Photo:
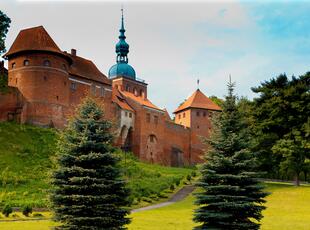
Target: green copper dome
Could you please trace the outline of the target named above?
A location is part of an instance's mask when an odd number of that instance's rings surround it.
[[[120,76],[130,78],[134,80],[136,79],[136,76],[135,71],[132,66],[131,67],[128,63],[128,59],[127,55],[129,52],[129,46],[127,42],[124,40],[126,39],[124,26],[123,9],[122,12],[121,26],[120,30],[119,41],[116,45],[115,49],[117,56],[116,61],[117,63],[110,68],[109,73],[109,79],[114,78]]]

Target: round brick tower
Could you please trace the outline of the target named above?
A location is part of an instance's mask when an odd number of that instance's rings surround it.
[[[23,98],[23,107],[21,117],[21,122],[26,123],[30,123],[43,126],[49,126],[62,127],[66,121],[65,116],[66,111],[69,104],[69,86],[68,69],[71,62],[70,57],[61,51],[43,27],[39,26],[33,28],[21,30],[10,49],[5,56],[8,58],[9,82],[9,86],[18,88]]]

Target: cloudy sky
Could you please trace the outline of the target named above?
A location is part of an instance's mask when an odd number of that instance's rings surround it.
[[[41,0],[0,0],[0,9],[8,15],[12,21],[6,44],[8,49],[20,30],[29,27],[43,25],[61,49],[66,51],[76,47],[78,55],[92,60],[105,75],[115,62],[115,55],[114,51],[117,40],[120,21],[120,10],[122,3],[124,7],[127,42],[130,46],[129,62],[135,69],[138,77],[144,79],[148,84],[149,97],[158,107],[166,108],[171,112],[197,88],[196,79],[200,78],[200,88],[207,96],[214,95],[222,98],[226,92],[226,83],[230,74],[237,85],[236,91],[239,96],[246,96],[250,99],[254,96],[250,88],[281,73],[285,73],[290,76],[302,74],[310,70],[310,1],[172,1],[168,2],[160,1],[134,1],[112,2],[96,0],[91,1],[57,0],[53,1]]]

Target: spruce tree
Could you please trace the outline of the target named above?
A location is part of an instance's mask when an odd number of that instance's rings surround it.
[[[201,191],[196,194],[196,203],[199,207],[195,210],[194,221],[201,224],[194,229],[212,229],[216,230],[239,229],[250,230],[255,229],[259,229],[259,221],[262,217],[261,213],[264,208],[263,203],[265,202],[264,197],[268,194],[263,191],[264,186],[257,181],[256,165],[254,156],[248,149],[248,144],[249,138],[244,127],[244,123],[236,106],[236,98],[234,94],[234,83],[228,82],[228,95],[222,106],[223,110],[214,123],[214,132],[210,140],[206,140],[210,147],[205,156],[205,162],[202,167],[201,172],[202,175],[200,180],[197,184]]]
[[[129,202],[129,192],[123,179],[121,173],[119,166],[119,159],[115,154],[115,149],[111,146],[113,138],[111,134],[111,123],[103,118],[103,111],[93,99],[87,98],[77,110],[76,115],[72,118],[67,127],[62,133],[58,146],[58,167],[54,172],[52,182],[55,187],[51,196],[52,205],[55,215],[55,219],[61,223],[58,229],[82,230],[87,229],[95,230],[98,229],[102,230],[105,229],[112,230],[127,229],[123,227],[131,221],[126,217],[129,212],[128,208]]]

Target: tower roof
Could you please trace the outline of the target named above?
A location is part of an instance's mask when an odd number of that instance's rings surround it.
[[[217,105],[210,99],[205,95],[198,89],[191,95],[191,96],[174,111],[174,113],[177,113],[187,109],[192,108],[206,109],[210,110],[221,111],[221,108]]]
[[[65,55],[59,48],[44,28],[43,26],[37,26],[39,27],[34,27],[22,30],[19,33],[9,50],[5,55],[7,57],[13,54],[14,54],[25,51],[44,51],[53,52],[57,53],[61,55]]]
[[[136,78],[136,74],[134,68],[128,64],[128,58],[127,56],[129,52],[129,46],[127,42],[124,40],[126,39],[125,32],[124,24],[123,9],[122,10],[121,23],[121,27],[119,31],[120,32],[119,39],[118,43],[116,44],[115,49],[117,55],[116,60],[117,63],[110,68],[109,73],[109,79],[121,76],[122,77],[126,77],[135,80]]]

